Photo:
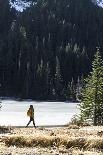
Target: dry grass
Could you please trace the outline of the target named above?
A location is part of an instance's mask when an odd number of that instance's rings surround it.
[[[5,127],[7,126],[0,126],[0,134],[9,133],[11,132],[12,128],[9,126]]]
[[[36,129],[32,128],[16,128],[13,130],[12,131],[10,135],[4,135],[6,136],[1,139],[8,148],[16,146],[14,147],[18,148],[29,148],[29,149],[33,148],[37,148],[42,150],[44,148],[50,150],[55,148],[56,150],[60,149],[59,150],[62,154],[66,152],[68,152],[68,150],[72,150],[72,155],[86,155],[84,154],[89,155],[99,155],[99,153],[96,153],[101,151],[100,155],[103,155],[102,151],[103,149],[103,127],[89,127],[77,128],[73,126],[74,127],[55,128],[45,129],[44,127],[43,129],[39,128]],[[92,152],[94,151],[95,153]]]
[[[89,138],[91,139],[87,138],[77,137],[73,138],[75,137],[72,138],[60,136],[61,137],[49,136],[44,136],[34,137],[30,138],[32,137],[16,136],[18,137],[15,136],[11,137],[5,139],[5,144],[8,146],[14,146],[14,145],[18,147],[37,147],[35,146],[44,147],[55,147],[66,146],[64,147],[68,149],[71,148],[77,148],[82,149],[89,150],[93,148],[101,150],[103,149],[103,138]]]
[[[68,127],[68,129],[80,129],[80,126],[72,124],[66,124],[66,127]]]
[[[37,146],[44,147],[48,147],[59,146],[60,144],[60,139],[55,137],[46,136],[42,137],[44,136],[34,137],[30,138],[32,137],[25,137],[21,136],[15,137],[16,136],[5,139],[5,144],[8,146],[12,146],[10,145],[15,146],[13,145],[20,147],[33,147]]]

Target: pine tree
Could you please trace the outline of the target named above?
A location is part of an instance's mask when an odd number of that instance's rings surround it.
[[[100,49],[98,49],[93,62],[92,65],[92,71],[91,73],[85,81],[86,81],[86,85],[84,89],[83,90],[82,95],[82,99],[80,105],[80,115],[83,120],[91,119],[93,124],[96,125],[102,124],[103,122],[103,62],[100,55],[99,50]]]
[[[62,83],[62,79],[61,75],[60,71],[61,73],[60,66],[60,65],[58,57],[56,57],[56,67],[55,80],[55,85],[56,97],[58,98],[62,96],[62,90],[63,88]]]
[[[68,82],[66,92],[66,100],[72,101],[76,101],[76,86],[74,82],[74,79],[72,78],[71,82]]]

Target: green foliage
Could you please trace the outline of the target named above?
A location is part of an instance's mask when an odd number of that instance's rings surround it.
[[[103,52],[103,21],[101,20],[103,17],[103,10],[92,3],[91,0],[50,0],[35,0],[36,3],[32,0],[33,4],[21,13],[16,12],[16,10],[10,7],[9,0],[0,0],[0,96],[11,96],[15,97],[26,98],[54,100],[54,99],[61,100],[76,100],[77,90],[78,76],[81,80],[81,76],[86,77],[91,70],[91,64],[96,46],[99,45],[101,48],[101,55]]]
[[[86,120],[87,119],[91,119],[94,125],[103,124],[103,62],[100,55],[99,50],[97,50],[97,52],[95,56],[94,60],[92,64],[92,71],[91,73],[85,81],[86,81],[86,85],[82,92],[82,97],[80,105],[80,108],[81,114],[80,114],[82,119]]]
[[[55,80],[55,86],[56,96],[57,100],[59,96],[60,98],[62,95],[62,91],[63,87],[62,83],[63,83],[61,75],[61,72],[60,65],[58,57],[56,57],[56,67]]]
[[[68,83],[67,90],[67,100],[68,98],[72,101],[75,101],[76,99],[76,88],[73,78],[72,81]]]

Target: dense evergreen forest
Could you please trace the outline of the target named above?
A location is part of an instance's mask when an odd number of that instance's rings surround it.
[[[0,0],[0,96],[4,96],[24,98],[29,98],[37,100],[76,100],[80,90],[83,84],[83,78],[85,78],[91,70],[92,61],[96,52],[96,48],[99,47],[102,58],[103,56],[103,9],[95,4],[90,0],[33,0],[30,7],[29,7],[22,12],[19,12],[10,7],[9,0]]]

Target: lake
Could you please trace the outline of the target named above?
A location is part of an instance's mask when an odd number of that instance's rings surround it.
[[[4,125],[19,126],[26,126],[29,120],[29,118],[27,115],[27,111],[29,107],[30,103],[31,104],[34,106],[35,116],[35,120],[36,126],[56,125],[64,125],[68,123],[74,115],[78,113],[79,111],[77,107],[77,103],[59,102],[43,102],[29,101],[25,101],[19,102],[21,101],[7,100],[3,100],[1,104],[2,104],[2,108],[0,110],[0,125]],[[29,125],[32,126],[32,123]]]

